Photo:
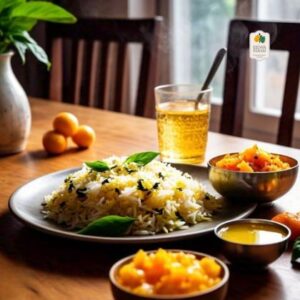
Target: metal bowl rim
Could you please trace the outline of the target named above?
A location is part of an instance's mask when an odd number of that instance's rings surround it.
[[[243,219],[237,220],[232,220],[226,221],[220,224],[215,227],[214,232],[215,236],[224,242],[235,245],[237,245],[249,247],[260,247],[276,245],[283,243],[289,240],[289,239],[291,235],[291,231],[289,227],[283,224],[276,221],[264,219],[254,218],[247,218]],[[284,229],[287,231],[287,235],[282,239],[280,241],[268,243],[260,244],[247,244],[230,241],[227,240],[222,238],[218,233],[221,228],[229,224],[235,224],[237,223],[245,223],[260,224],[264,224],[275,225]]]
[[[223,172],[237,174],[251,174],[255,175],[264,174],[281,173],[289,171],[295,169],[297,169],[299,165],[297,160],[294,158],[286,155],[275,153],[269,153],[272,155],[276,155],[281,157],[285,157],[295,162],[295,165],[287,169],[274,171],[250,172],[242,171],[238,171],[230,170],[218,167],[212,164],[212,161],[219,158],[223,157],[226,155],[240,154],[238,153],[240,152],[233,152],[231,153],[227,153],[216,156],[208,160],[208,166],[209,168],[213,168],[218,170],[222,170]]]
[[[198,257],[206,257],[213,258],[221,267],[223,269],[224,275],[221,280],[218,284],[204,291],[191,293],[183,295],[155,295],[149,296],[136,294],[119,284],[116,279],[115,276],[116,271],[125,263],[131,261],[135,254],[130,255],[118,260],[114,263],[110,269],[109,274],[109,278],[111,283],[117,288],[128,294],[135,296],[140,296],[147,299],[166,300],[183,300],[188,299],[192,297],[198,296],[202,296],[210,293],[222,287],[228,283],[230,273],[228,268],[224,262],[220,259],[214,256],[201,252],[187,250],[179,249],[166,249],[166,251],[175,252],[183,252],[187,254],[192,254]],[[144,252],[148,253],[154,253],[158,250],[150,250]]]

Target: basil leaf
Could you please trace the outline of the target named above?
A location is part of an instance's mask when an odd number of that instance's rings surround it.
[[[300,235],[295,241],[293,246],[291,262],[294,263],[300,263]]]
[[[78,232],[79,234],[99,236],[121,236],[125,234],[133,223],[135,219],[130,217],[125,216],[125,217],[114,215],[109,215],[96,220],[87,225],[87,226],[79,231]]]
[[[150,162],[160,154],[159,152],[153,152],[149,151],[151,152],[146,152],[136,153],[128,157],[125,161],[125,163],[135,162],[136,163],[140,165],[144,166]]]
[[[103,161],[99,161],[99,160],[97,161],[89,162],[85,162],[86,165],[95,171],[99,172],[103,172],[109,170],[110,170],[110,169],[107,163]]]

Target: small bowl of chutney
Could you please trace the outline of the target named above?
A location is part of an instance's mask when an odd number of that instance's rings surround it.
[[[222,223],[216,227],[214,231],[216,236],[221,240],[222,246],[222,253],[228,261],[234,264],[249,266],[263,267],[271,263],[281,256],[282,253],[286,250],[291,233],[288,227],[280,223],[273,221],[262,219],[243,219],[239,220],[235,220]]]

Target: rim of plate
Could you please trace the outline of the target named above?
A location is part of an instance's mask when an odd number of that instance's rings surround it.
[[[20,221],[24,224],[39,231],[56,236],[69,238],[75,240],[85,241],[109,244],[133,244],[144,243],[142,244],[151,243],[170,242],[172,241],[188,239],[206,234],[214,231],[214,228],[225,221],[231,221],[245,218],[253,212],[257,206],[257,203],[250,203],[245,211],[240,212],[237,216],[229,219],[219,221],[216,225],[209,228],[205,228],[200,231],[195,230],[191,230],[201,223],[193,225],[187,229],[175,231],[168,233],[162,233],[154,235],[140,236],[111,237],[101,236],[84,235],[74,232],[66,230],[62,227],[62,229],[54,228],[59,225],[46,219],[44,220],[50,225],[38,224],[29,220],[16,207],[15,201],[17,194],[21,192],[23,188],[32,183],[50,176],[57,176],[65,173],[74,172],[82,168],[80,167],[74,167],[46,174],[29,181],[17,188],[11,195],[8,202],[8,206],[11,213]],[[207,167],[183,164],[180,165],[195,168],[207,169]]]

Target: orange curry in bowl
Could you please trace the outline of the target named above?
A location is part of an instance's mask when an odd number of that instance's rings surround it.
[[[256,145],[253,146],[239,153],[229,154],[226,155],[215,164],[216,167],[228,170],[246,172],[267,172],[284,170],[290,168],[289,163],[282,161],[279,155],[275,154],[269,153],[263,150]]]

